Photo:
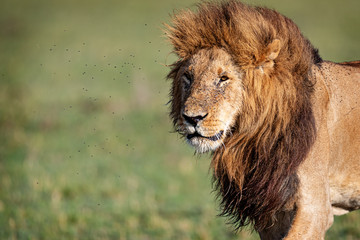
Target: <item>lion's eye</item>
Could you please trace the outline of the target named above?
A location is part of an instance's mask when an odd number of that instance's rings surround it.
[[[229,80],[229,77],[225,75],[224,75],[220,77],[220,82],[223,82]]]
[[[192,75],[191,77],[190,73],[184,73],[183,78],[185,85],[189,86],[191,84],[192,80]]]

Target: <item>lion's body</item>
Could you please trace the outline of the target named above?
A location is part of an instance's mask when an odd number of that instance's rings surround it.
[[[317,136],[313,146],[297,171],[300,183],[298,190],[297,208],[293,222],[289,222],[283,226],[279,225],[264,231],[261,235],[263,239],[278,239],[284,236],[278,233],[288,232],[286,239],[324,239],[325,231],[333,224],[333,215],[340,215],[360,208],[360,120],[360,66],[353,66],[324,62],[319,66],[313,66],[312,75],[316,82],[312,104],[317,128]],[[278,221],[282,222],[281,215]]]
[[[360,208],[360,120],[360,62],[337,64],[323,61],[308,40],[304,38],[293,22],[275,11],[264,8],[253,7],[234,1],[220,5],[208,3],[200,6],[199,13],[183,12],[174,18],[174,26],[169,28],[169,37],[180,60],[174,64],[169,76],[173,81],[171,93],[171,116],[177,129],[199,153],[209,151],[213,153],[212,165],[214,174],[214,184],[221,200],[222,215],[229,216],[237,228],[251,223],[263,239],[323,239],[335,215]]]

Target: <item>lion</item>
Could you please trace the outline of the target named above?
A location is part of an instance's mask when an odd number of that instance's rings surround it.
[[[179,59],[172,65],[168,77],[172,82],[170,93],[170,116],[176,129],[198,153],[210,152],[212,156],[213,185],[218,193],[222,216],[227,216],[237,230],[246,225],[252,225],[262,239],[323,239],[327,229],[333,224],[333,216],[343,214],[360,208],[360,61],[337,63],[322,60],[316,48],[303,35],[292,20],[271,9],[251,6],[234,0],[228,2],[199,4],[197,11],[183,10],[173,16],[171,26],[167,25],[166,33]]]

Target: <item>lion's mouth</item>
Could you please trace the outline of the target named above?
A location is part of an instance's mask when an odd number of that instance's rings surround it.
[[[193,133],[194,134],[189,134],[187,135],[187,139],[189,140],[195,137],[199,137],[207,139],[212,141],[216,141],[220,140],[224,132],[222,129],[220,132],[212,136],[208,137],[202,135],[197,132]]]

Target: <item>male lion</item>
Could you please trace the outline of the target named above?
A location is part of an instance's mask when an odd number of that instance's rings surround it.
[[[334,215],[342,214],[360,208],[360,61],[339,64],[322,60],[317,51],[303,35],[292,21],[275,11],[260,7],[252,7],[236,1],[219,3],[202,3],[196,13],[186,10],[174,16],[172,26],[168,26],[167,34],[179,59],[172,67],[168,77],[173,80],[171,92],[171,117],[176,128],[199,153],[211,151],[213,155],[212,165],[215,185],[221,199],[222,215],[229,216],[237,229],[250,223],[263,239],[323,239],[326,231],[332,224]]]

